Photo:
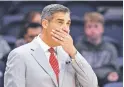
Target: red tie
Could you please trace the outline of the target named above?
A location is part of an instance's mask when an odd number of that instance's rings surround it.
[[[59,82],[59,66],[58,61],[54,53],[55,53],[54,49],[51,47],[49,50],[50,54],[51,52],[50,56],[49,61],[52,68],[55,74],[56,74],[57,82]]]

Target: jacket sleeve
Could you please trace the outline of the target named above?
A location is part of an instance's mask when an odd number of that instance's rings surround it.
[[[23,58],[21,54],[20,56],[19,52],[18,54],[16,50],[14,50],[9,54],[7,63],[5,72],[4,77],[4,87],[25,87],[25,64],[23,59],[21,58]]]
[[[80,85],[83,87],[98,87],[97,77],[96,76],[93,70],[86,60],[84,58],[78,51],[76,55],[75,54],[75,59],[72,59],[71,63],[76,72],[76,77],[77,79],[75,80],[79,81]]]

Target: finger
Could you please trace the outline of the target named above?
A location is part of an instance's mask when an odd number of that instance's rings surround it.
[[[59,29],[60,30],[54,30],[58,33],[56,34],[62,34],[59,36],[63,37],[63,38],[68,40],[68,39],[70,35],[64,31]]]
[[[56,33],[52,32],[50,33],[60,40],[64,42],[64,41],[68,41],[70,39],[68,34],[67,36],[66,34],[66,36],[63,34],[59,32]]]
[[[63,42],[57,38],[55,37],[53,37],[51,38],[62,45]]]
[[[57,29],[59,28],[55,29],[55,31],[63,33],[64,35],[68,35],[69,34],[62,29]]]
[[[58,31],[52,30],[53,33],[59,35],[59,36],[64,38],[66,36],[64,34]]]
[[[51,35],[59,40],[63,41],[63,37],[60,36],[52,32],[51,31]]]

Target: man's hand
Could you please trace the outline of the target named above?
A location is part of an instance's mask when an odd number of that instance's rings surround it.
[[[108,78],[107,76],[108,81],[117,81],[119,78],[118,74],[115,72],[111,72],[110,74],[109,72]]]
[[[53,31],[52,29],[51,35],[52,33],[52,37],[56,42],[60,43],[64,50],[73,58],[75,58],[76,50],[76,49],[73,44],[73,40],[71,36],[70,36],[68,32],[63,29],[54,29]]]

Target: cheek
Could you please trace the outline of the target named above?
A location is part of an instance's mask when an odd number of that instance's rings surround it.
[[[99,29],[98,28],[96,32],[97,34],[101,34],[105,31],[101,28],[100,28]]]
[[[91,35],[91,31],[89,29],[85,29],[85,34],[87,35]]]
[[[49,23],[48,29],[52,31],[53,29],[57,28],[57,25],[53,23],[51,23],[50,25]]]
[[[54,27],[50,25],[48,25],[47,30],[47,32],[51,32]]]
[[[55,26],[48,26],[47,30],[46,31],[47,35],[50,37],[51,37],[51,33],[54,28],[55,30]]]

